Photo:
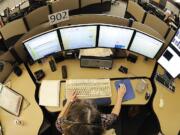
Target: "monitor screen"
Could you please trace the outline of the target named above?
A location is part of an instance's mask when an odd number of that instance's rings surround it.
[[[136,32],[135,36],[131,45],[130,50],[134,52],[138,53],[145,56],[149,58],[152,58],[153,59],[159,51],[163,44],[164,43],[154,38],[142,33],[138,32]]]
[[[180,68],[180,58],[177,54],[172,48],[168,47],[161,57],[159,58],[158,62],[170,75],[174,78],[176,78],[180,73],[179,66]]]
[[[34,61],[38,60],[48,55],[61,51],[61,49],[57,33],[57,31],[51,31],[53,32],[49,32],[36,37],[34,37],[31,39],[24,42],[24,44],[27,50]]]
[[[133,34],[134,30],[129,29],[121,27],[111,26],[102,26],[104,25],[100,26],[99,36],[98,47],[116,48],[123,49],[127,49],[128,47]]]
[[[180,53],[180,28],[179,28],[176,33],[174,37],[171,42],[171,43]]]
[[[95,47],[96,45],[97,26],[87,26],[83,25],[85,26],[79,26],[71,27],[60,29],[61,36],[63,44],[65,50],[73,49],[88,48]]]

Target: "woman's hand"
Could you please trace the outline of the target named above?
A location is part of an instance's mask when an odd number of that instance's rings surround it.
[[[124,94],[125,96],[126,90],[126,86],[124,84],[120,84],[118,90],[118,98],[123,98]]]

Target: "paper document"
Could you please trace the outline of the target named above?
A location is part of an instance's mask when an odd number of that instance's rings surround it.
[[[93,48],[91,49],[81,49],[79,54],[79,58],[81,58],[81,56],[91,56],[104,57],[109,56],[113,54],[111,50],[112,49],[102,48]]]
[[[9,88],[5,86],[1,86],[0,99],[0,107],[1,107],[7,111],[17,116],[19,115],[21,106],[23,99],[23,97],[19,94]]]
[[[39,104],[43,106],[59,106],[59,102],[60,98],[59,100],[60,84],[60,80],[43,80],[40,87],[39,96],[40,97]]]

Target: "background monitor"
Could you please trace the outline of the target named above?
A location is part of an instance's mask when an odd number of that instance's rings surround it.
[[[153,59],[159,51],[163,44],[163,42],[156,39],[152,37],[147,35],[140,32],[136,32],[136,33],[130,48],[130,51],[132,51]]]
[[[61,51],[61,49],[57,33],[57,31],[53,31],[51,32],[50,32],[40,35],[24,42],[24,44],[27,50],[34,61],[38,60],[48,55]]]
[[[87,48],[91,48],[96,46],[96,40],[97,30],[97,26],[93,26],[87,25],[89,26],[82,25],[84,26],[79,26],[69,27],[61,29],[60,30],[62,40],[63,44],[65,50],[74,49]]]
[[[98,47],[116,48],[123,49],[127,49],[131,40],[134,30],[126,28],[108,25],[101,25],[100,27],[99,36]]]
[[[161,57],[159,58],[158,62],[170,75],[174,78],[176,78],[180,73],[180,68],[179,70],[180,64],[180,57],[178,55],[172,48],[168,47]]]
[[[176,33],[174,37],[171,42],[172,46],[174,46],[178,51],[179,53],[180,51],[180,28],[179,28]]]

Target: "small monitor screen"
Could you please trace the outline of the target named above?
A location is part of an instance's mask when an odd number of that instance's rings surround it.
[[[96,40],[97,26],[74,26],[76,27],[72,27],[60,29],[61,36],[63,44],[65,50],[74,49],[87,48],[91,48],[96,46]]]
[[[152,58],[153,59],[159,51],[163,44],[164,43],[156,39],[142,33],[138,32],[136,32],[135,36],[131,45],[130,50],[134,52],[138,53],[145,56],[149,58]]]
[[[99,36],[98,47],[116,48],[123,49],[127,49],[128,47],[133,34],[134,30],[129,29],[121,27],[109,26],[100,26]]]
[[[61,51],[61,49],[57,33],[57,31],[51,31],[53,32],[49,32],[39,36],[33,38],[29,40],[24,42],[24,44],[27,50],[34,61],[38,60],[48,55]]]
[[[177,32],[171,42],[171,43],[180,53],[180,27]]]
[[[180,58],[177,54],[172,48],[168,47],[161,57],[159,58],[158,63],[170,74],[173,78],[177,77],[180,73],[180,68],[179,70],[180,64]]]

